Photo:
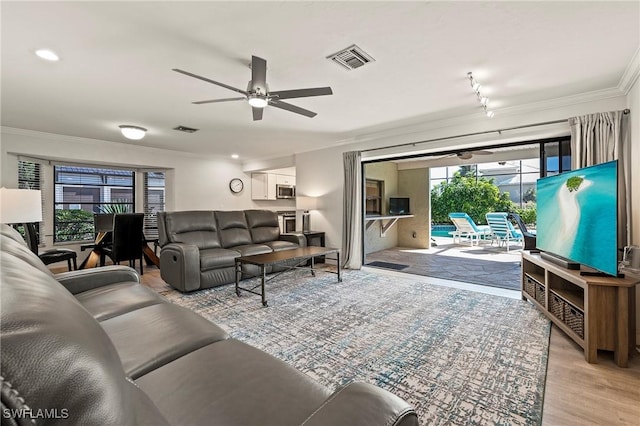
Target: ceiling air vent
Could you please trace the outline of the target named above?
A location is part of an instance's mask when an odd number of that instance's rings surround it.
[[[180,125],[172,129],[175,130],[188,133],[194,133],[198,131],[199,129],[192,128]]]
[[[375,61],[371,56],[366,53],[359,47],[354,44],[348,48],[327,57],[332,61],[349,70],[352,70],[358,68]]]

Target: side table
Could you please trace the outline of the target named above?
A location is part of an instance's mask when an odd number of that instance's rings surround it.
[[[306,232],[303,232],[307,240],[307,246],[314,246],[325,247],[325,232],[319,231],[310,231]],[[314,258],[314,263],[325,263],[325,256],[319,256]]]

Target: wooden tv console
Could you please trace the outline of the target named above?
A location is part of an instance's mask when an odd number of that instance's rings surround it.
[[[616,364],[620,367],[627,367],[629,356],[633,353],[635,346],[635,286],[640,282],[635,279],[580,275],[580,271],[567,269],[545,260],[538,254],[523,252],[521,286],[522,298],[531,302],[555,324],[584,349],[586,362],[597,363],[597,350],[613,351]]]

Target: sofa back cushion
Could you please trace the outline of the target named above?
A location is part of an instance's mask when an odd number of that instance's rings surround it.
[[[246,210],[245,214],[253,242],[257,244],[272,241],[278,240],[280,236],[280,229],[278,221],[277,213],[269,210]]]
[[[221,245],[214,213],[213,211],[182,211],[180,212],[167,212],[163,215],[164,219],[164,229],[169,243],[182,243],[195,245],[200,249],[220,248]]]
[[[242,245],[252,244],[251,235],[246,220],[245,215],[243,211],[216,211],[215,215],[216,215],[221,243],[223,248],[229,248]]]
[[[100,325],[67,290],[50,275],[26,260],[9,238],[3,236],[0,242],[0,265],[1,275],[0,344],[2,348],[1,368],[2,374],[2,406],[11,409],[30,409],[33,414],[41,411],[54,412],[66,424],[100,425],[105,424],[135,424],[137,416],[137,406],[132,401],[146,400],[139,389],[129,383],[124,372],[121,361],[112,343]],[[145,410],[157,410],[154,405],[146,405]]]

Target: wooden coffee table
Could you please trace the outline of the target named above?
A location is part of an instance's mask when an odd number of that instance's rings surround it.
[[[317,256],[323,256],[336,253],[337,259],[337,272],[329,271],[324,272],[336,273],[338,282],[342,282],[340,266],[340,253],[338,249],[332,248],[313,246],[308,246],[299,248],[263,254],[244,256],[239,257],[235,259],[236,275],[235,287],[237,296],[241,296],[241,291],[249,292],[261,296],[263,306],[268,306],[265,294],[265,283],[277,277],[282,273],[294,269],[300,269],[309,270],[314,277],[316,274],[314,259]],[[251,288],[244,288],[239,286],[239,281],[242,274],[242,264],[251,264],[260,267],[260,274],[254,277],[261,277],[261,283]],[[266,275],[266,267],[277,265],[286,268],[286,270],[278,273],[267,280]],[[310,261],[310,266],[303,266],[303,265]],[[254,291],[260,286],[260,292]]]

